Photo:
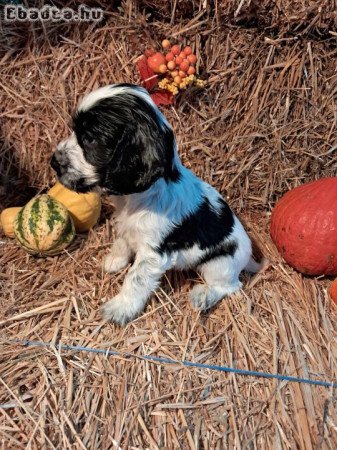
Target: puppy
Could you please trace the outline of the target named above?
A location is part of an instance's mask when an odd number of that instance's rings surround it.
[[[251,242],[241,223],[218,192],[212,187],[198,178],[180,162],[174,134],[170,126],[145,89],[129,84],[117,84],[100,88],[86,96],[80,104],[73,118],[73,134],[59,144],[50,162],[61,183],[75,191],[86,192],[97,187],[109,195],[115,196],[117,237],[104,261],[105,272],[113,273],[123,269],[133,259],[133,264],[127,274],[120,292],[103,306],[104,317],[122,325],[133,319],[142,312],[151,293],[157,288],[164,272],[172,268],[183,269],[196,268],[206,283],[195,285],[190,293],[192,304],[195,309],[203,311],[209,309],[224,297],[238,291],[242,285],[238,278],[242,270],[257,272],[261,266],[252,259]]]

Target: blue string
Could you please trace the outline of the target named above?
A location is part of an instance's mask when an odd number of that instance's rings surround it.
[[[24,340],[15,340],[11,343],[21,344],[25,346],[36,347],[50,348],[54,346],[64,350],[101,354],[107,356],[134,357],[142,359],[151,362],[157,362],[163,364],[181,364],[184,366],[230,373],[234,373],[238,375],[247,376],[260,377],[268,379],[275,379],[281,381],[295,382],[318,386],[337,388],[337,383],[312,379],[275,374],[263,372],[246,370],[224,366],[204,364],[190,361],[180,361],[168,358],[146,355],[136,355],[131,353],[100,349],[83,346],[69,345],[58,343],[59,344],[54,344],[47,342]]]

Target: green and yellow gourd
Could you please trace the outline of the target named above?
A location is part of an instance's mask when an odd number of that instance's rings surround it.
[[[31,254],[42,256],[56,255],[64,250],[71,242],[75,235],[75,230],[72,218],[65,207],[58,201],[48,195],[44,194],[35,197],[22,208],[17,215],[14,222],[14,229],[15,237],[24,249]]]

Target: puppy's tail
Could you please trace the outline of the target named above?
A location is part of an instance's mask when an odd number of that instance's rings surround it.
[[[269,264],[269,262],[267,258],[263,257],[261,261],[259,263],[254,260],[252,256],[245,268],[246,271],[254,274],[257,273]]]

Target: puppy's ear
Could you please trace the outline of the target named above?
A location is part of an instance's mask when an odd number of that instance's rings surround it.
[[[105,170],[103,185],[111,194],[120,195],[125,195],[145,191],[156,181],[162,177],[168,180],[176,181],[179,175],[174,163],[174,159],[175,139],[172,130],[165,124],[160,125],[142,120],[130,123],[125,126],[124,131],[113,152],[110,160]]]

